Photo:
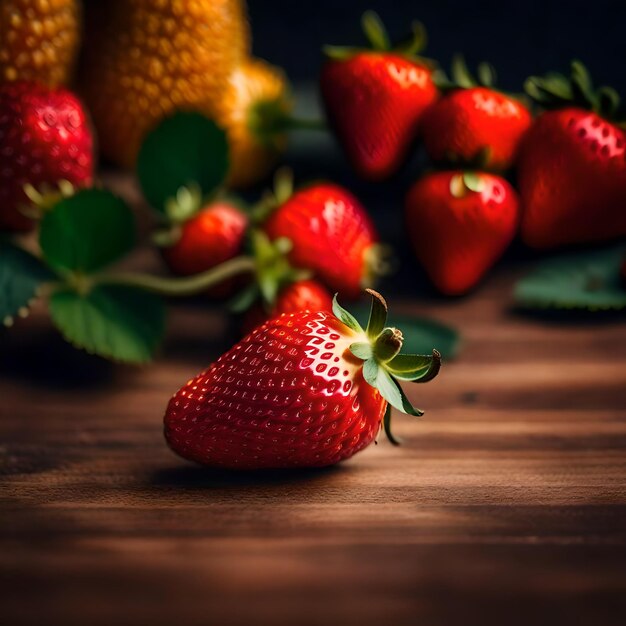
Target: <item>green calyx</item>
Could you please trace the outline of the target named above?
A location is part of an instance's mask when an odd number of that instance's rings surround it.
[[[471,171],[466,171],[453,175],[450,181],[450,193],[455,198],[461,198],[467,195],[469,192],[480,193],[484,190],[485,182],[478,172]]]
[[[340,306],[335,295],[333,302],[333,312],[337,318],[354,331],[362,335],[362,340],[352,343],[349,348],[352,354],[363,361],[363,377],[368,384],[377,389],[388,404],[383,423],[386,435],[393,444],[400,443],[392,434],[390,424],[392,407],[411,415],[420,417],[424,412],[414,407],[404,393],[398,381],[417,382],[426,382],[433,379],[439,372],[441,361],[440,353],[434,349],[431,355],[402,354],[403,335],[397,328],[387,327],[387,304],[383,297],[372,289],[365,290],[372,298],[369,320],[364,330],[354,316]]]
[[[576,106],[590,110],[610,120],[614,119],[620,105],[620,98],[617,92],[611,87],[603,86],[596,89],[587,68],[578,60],[573,60],[571,66],[569,77],[560,73],[552,72],[542,76],[531,76],[525,81],[524,88],[527,94],[543,108],[559,108],[565,106]]]
[[[490,64],[485,62],[478,64],[475,76],[469,69],[462,55],[457,54],[453,58],[451,64],[451,75],[449,78],[444,71],[439,69],[433,74],[433,80],[438,88],[443,91],[447,91],[455,89],[467,89],[480,86],[492,89],[494,89],[497,79],[495,68]]]
[[[362,28],[369,45],[367,48],[335,46],[324,46],[323,51],[328,58],[335,60],[347,60],[360,53],[367,52],[390,52],[429,66],[434,66],[434,61],[420,56],[421,52],[427,47],[427,33],[423,24],[418,21],[412,22],[410,34],[396,45],[392,45],[387,31],[378,14],[370,10],[362,15],[361,22]]]
[[[267,311],[271,311],[281,290],[287,285],[298,281],[308,279],[312,275],[310,271],[295,268],[288,262],[288,254],[291,250],[292,244],[288,238],[281,238],[271,241],[265,232],[259,229],[253,229],[249,234],[249,242],[254,263],[254,280],[246,287],[231,301],[230,308],[233,312],[241,313],[249,308],[255,302],[260,300]]]

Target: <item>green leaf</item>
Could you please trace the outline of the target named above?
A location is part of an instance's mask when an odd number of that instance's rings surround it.
[[[49,212],[45,214],[41,222],[40,233],[40,244],[44,258],[49,264],[57,269],[74,270],[88,273],[101,268],[117,260],[132,249],[135,241],[135,229],[133,214],[124,201],[107,191],[96,189],[85,189],[73,196],[62,200]]]
[[[477,70],[478,77],[480,84],[486,87],[492,87],[495,85],[497,78],[495,68],[491,64],[483,62],[478,65]]]
[[[67,340],[77,347],[106,358],[129,363],[142,363],[150,361],[164,333],[165,309],[162,300],[157,296],[130,287],[109,285],[96,287],[88,295],[82,295],[70,290],[58,291],[51,296],[49,306],[53,322]]]
[[[620,283],[620,266],[624,259],[626,252],[626,246],[620,246],[609,249],[568,255],[550,259],[541,263],[526,277],[519,281],[515,287],[514,296],[517,303],[526,308],[537,309],[585,309],[590,311],[626,309],[626,291]]]
[[[452,358],[457,354],[459,346],[459,336],[457,331],[448,326],[424,317],[412,315],[395,315],[391,313],[387,320],[387,325],[400,329],[403,335],[403,351],[414,354],[431,353],[434,347],[445,358]],[[369,305],[352,305],[352,309],[355,316],[358,321],[365,324],[369,314]]]
[[[480,193],[484,190],[485,185],[484,181],[480,174],[473,172],[465,172],[463,175],[463,181],[467,189],[476,193]]]
[[[384,368],[379,366],[375,386],[386,401],[395,408],[405,413],[416,416],[424,415],[422,410],[414,408],[408,399],[400,386]]]
[[[414,382],[427,382],[431,380],[438,374],[441,364],[441,360],[439,352],[434,350],[432,355],[399,354],[385,365],[388,370],[396,379]]]
[[[349,347],[350,351],[357,357],[365,361],[372,358],[373,354],[372,350],[372,346],[368,343],[364,342],[354,342]]]
[[[229,154],[226,133],[213,121],[199,113],[189,112],[179,112],[162,121],[160,125],[147,136],[142,145],[137,162],[137,174],[144,194],[149,203],[159,211],[164,212],[167,200],[176,196],[179,189],[197,184],[202,192],[203,196],[207,196],[223,183],[229,168]]]
[[[335,294],[333,298],[332,311],[335,316],[348,327],[357,332],[364,332],[361,326],[354,316],[339,305],[337,298],[337,294]]]
[[[387,404],[387,407],[384,416],[383,421],[383,425],[385,433],[390,442],[394,445],[401,445],[402,441],[394,436],[391,430],[391,414],[392,416],[391,404]]]
[[[0,323],[11,325],[15,315],[25,316],[32,301],[36,297],[38,288],[45,282],[54,277],[39,259],[22,249],[8,242],[0,240]]]
[[[386,51],[390,49],[390,42],[385,27],[377,13],[368,9],[362,16],[361,22],[363,30],[369,42],[375,50]]]
[[[378,364],[374,358],[371,358],[364,362],[363,367],[363,376],[367,383],[376,388],[376,384],[379,370],[380,369]]]
[[[451,64],[451,72],[453,81],[458,87],[465,88],[471,88],[477,85],[468,68],[463,56],[458,54],[453,57]]]
[[[367,291],[372,298],[369,318],[367,324],[366,332],[370,338],[376,338],[382,332],[385,327],[388,309],[386,302],[382,296],[377,292],[368,288]]]

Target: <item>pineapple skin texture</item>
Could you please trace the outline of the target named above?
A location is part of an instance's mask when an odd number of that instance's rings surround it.
[[[212,111],[227,88],[231,74],[249,55],[250,35],[244,0],[108,0],[105,7],[99,6],[97,16],[88,20],[81,71],[81,92],[89,108],[98,134],[101,154],[110,161],[125,168],[133,168],[144,136],[162,119],[176,110]]]
[[[71,81],[80,44],[82,23],[81,16],[82,12],[79,0],[1,0],[0,5],[0,81],[6,82],[17,81],[35,81],[50,87],[65,86]]]
[[[286,148],[287,133],[275,135],[269,140],[256,133],[253,126],[255,106],[269,104],[287,115],[292,111],[292,104],[288,83],[282,70],[260,59],[250,58],[242,63],[232,73],[222,97],[202,111],[213,118],[226,130],[229,142],[230,156],[230,167],[227,183],[230,187],[240,188],[250,186],[267,176],[276,164],[279,156]]]

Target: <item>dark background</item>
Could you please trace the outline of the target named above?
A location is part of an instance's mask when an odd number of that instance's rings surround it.
[[[376,10],[383,19],[393,40],[407,34],[410,21],[417,18],[426,25],[429,35],[428,55],[439,60],[446,68],[453,53],[462,51],[472,65],[484,60],[492,62],[498,71],[500,87],[511,90],[519,90],[526,76],[551,70],[566,70],[570,59],[578,58],[587,64],[598,84],[611,84],[626,98],[626,0],[545,0],[541,1],[479,0],[382,1],[338,0],[297,1],[291,0],[249,0],[248,5],[253,29],[255,54],[285,68],[289,77],[296,82],[315,79],[319,67],[321,46],[326,43],[339,44],[358,44],[364,42],[359,23],[360,13],[369,8]]]

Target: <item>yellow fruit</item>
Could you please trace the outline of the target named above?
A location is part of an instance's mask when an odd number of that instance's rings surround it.
[[[217,122],[227,131],[229,142],[231,164],[227,183],[234,187],[244,187],[259,181],[269,173],[276,163],[278,157],[286,145],[286,129],[284,123],[292,108],[287,81],[282,71],[262,60],[251,58],[236,68],[230,77],[227,88],[222,98],[216,102],[214,111],[210,108],[206,111],[209,115],[213,114]]]
[[[102,154],[113,162],[126,167],[133,167],[143,138],[162,118],[175,110],[203,110],[207,102],[220,97],[234,68],[247,56],[249,49],[249,33],[243,0],[110,0],[99,11],[96,37],[86,37],[81,76],[82,93],[89,107],[97,130]]]
[[[79,0],[0,0],[0,81],[32,80],[54,87],[67,84],[71,79],[80,41],[81,15]]]

